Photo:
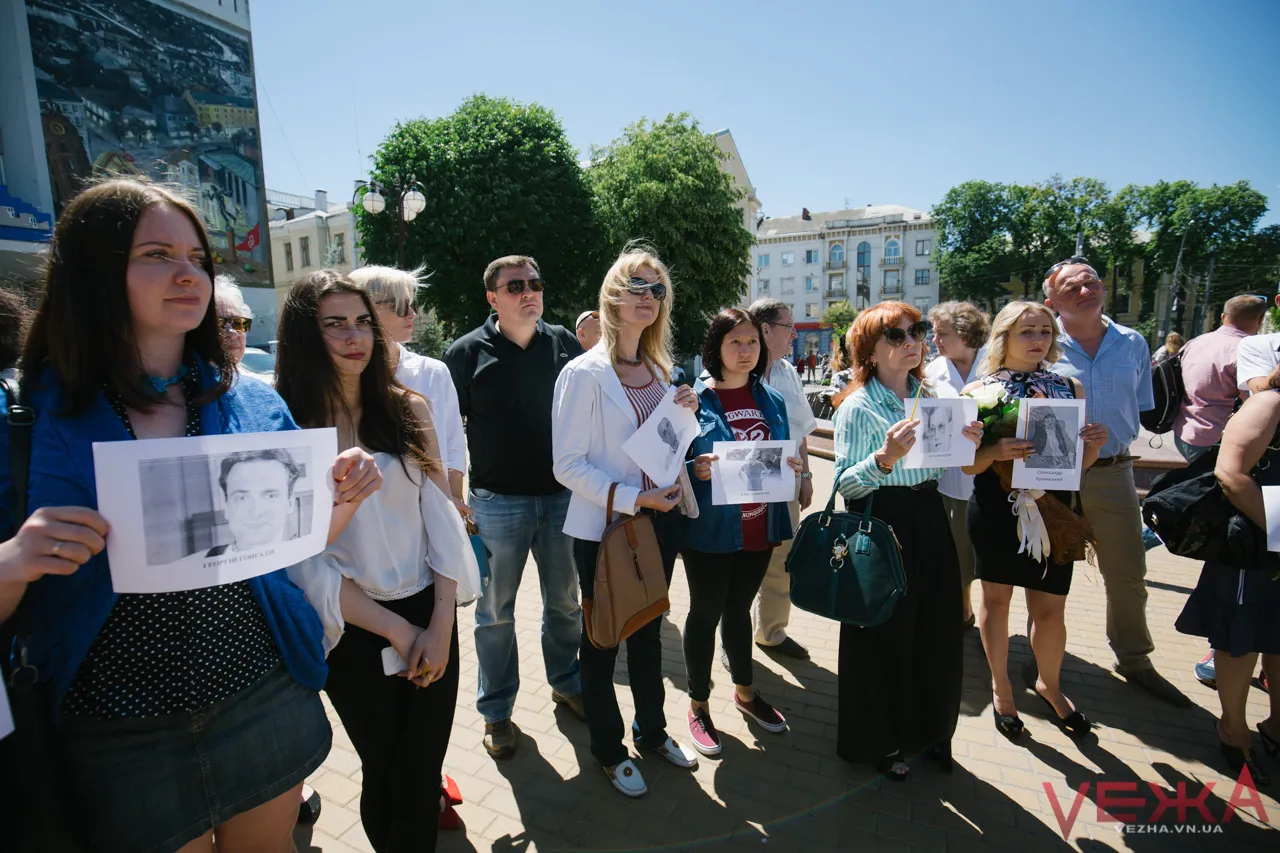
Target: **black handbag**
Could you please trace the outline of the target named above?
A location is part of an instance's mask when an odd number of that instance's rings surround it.
[[[14,810],[3,827],[5,853],[89,853],[89,848],[76,832],[76,822],[71,819],[70,793],[53,724],[53,713],[44,688],[39,684],[39,672],[27,659],[27,637],[30,631],[30,608],[21,603],[6,626],[13,639],[8,676],[8,695],[16,731],[0,742],[0,771],[12,787],[9,803]],[[25,405],[20,384],[16,390],[8,380],[0,380],[0,388],[7,398],[10,444],[12,525],[15,533],[27,516],[27,485],[34,411]]]
[[[901,559],[901,547],[891,527],[872,515],[874,492],[868,495],[861,513],[839,512],[834,511],[836,492],[835,487],[824,510],[805,518],[795,536],[786,564],[790,579],[790,595],[793,604],[803,610],[844,623],[864,627],[880,625],[891,617],[898,600],[907,594],[907,582]]]

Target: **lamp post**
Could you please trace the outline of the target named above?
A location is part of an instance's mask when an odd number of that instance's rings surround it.
[[[388,187],[373,181],[357,180],[352,199],[352,206],[356,204],[358,198],[362,207],[370,214],[378,215],[388,207],[384,193],[388,192],[397,199],[398,221],[398,243],[397,266],[403,269],[404,265],[405,222],[413,221],[426,207],[425,188],[411,175],[406,183]]]

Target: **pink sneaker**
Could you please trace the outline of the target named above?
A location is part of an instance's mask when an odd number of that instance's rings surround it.
[[[722,750],[721,739],[707,712],[703,711],[696,714],[692,711],[688,711],[688,723],[693,745],[700,753],[710,756],[720,754]]]

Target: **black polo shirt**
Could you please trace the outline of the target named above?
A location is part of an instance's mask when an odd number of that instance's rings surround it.
[[[499,331],[494,314],[483,325],[452,342],[444,357],[457,390],[461,414],[465,418],[470,465],[470,487],[507,495],[549,495],[564,491],[552,472],[552,408],[555,384],[562,368],[584,351],[574,333],[561,326],[538,321],[536,331],[527,348],[522,350]]]

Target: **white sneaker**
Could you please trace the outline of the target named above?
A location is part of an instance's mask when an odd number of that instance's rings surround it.
[[[654,750],[675,766],[688,769],[697,767],[698,762],[697,754],[691,749],[681,745],[672,738],[668,737],[664,743]]]
[[[647,787],[638,769],[632,760],[628,759],[612,767],[604,767],[604,770],[609,777],[614,787],[626,796],[635,798],[642,796],[647,793]]]

